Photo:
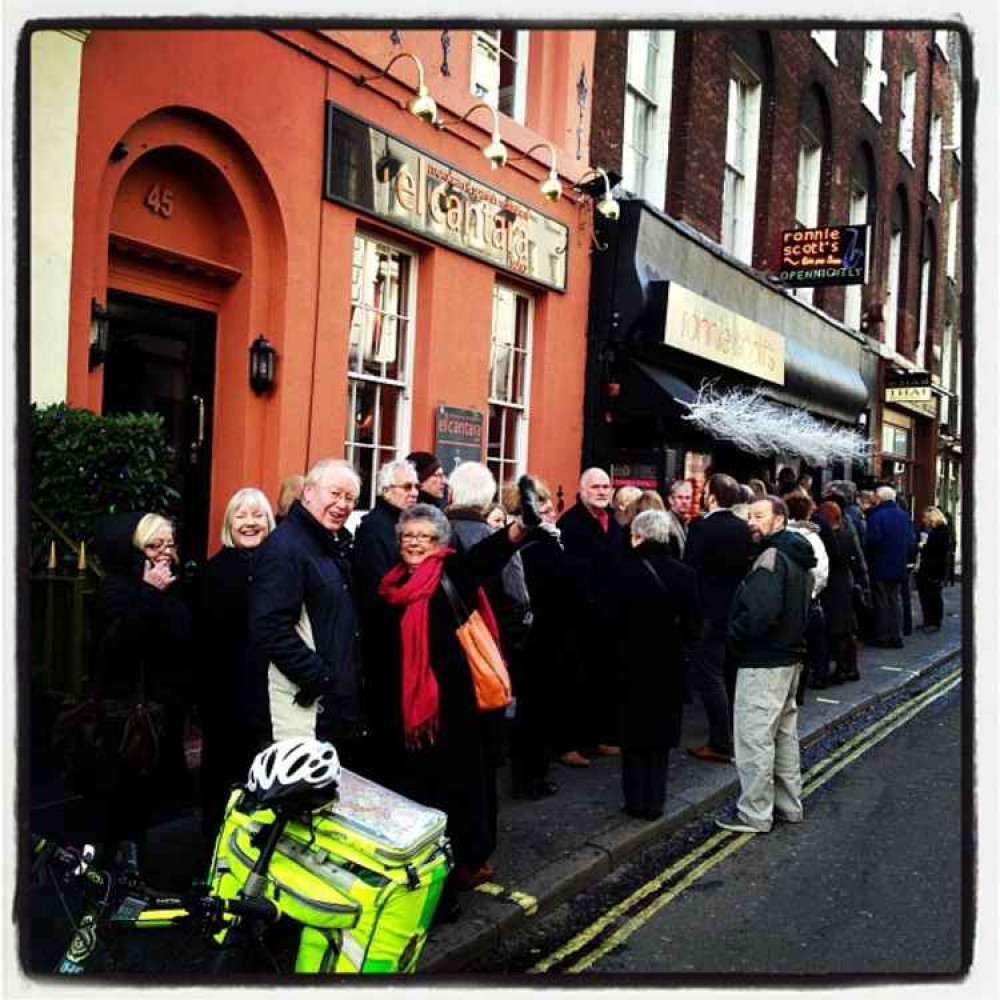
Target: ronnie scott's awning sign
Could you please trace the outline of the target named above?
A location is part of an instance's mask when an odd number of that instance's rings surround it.
[[[565,292],[569,228],[442,162],[431,157],[327,101],[324,195],[327,199],[341,202],[547,287]]]
[[[780,282],[795,287],[834,285],[865,284],[865,277],[868,224],[786,230],[782,233]]]

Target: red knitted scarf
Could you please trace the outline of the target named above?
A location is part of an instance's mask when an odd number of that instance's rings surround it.
[[[444,569],[443,560],[456,550],[440,547],[412,570],[400,563],[385,575],[378,588],[379,595],[390,605],[405,607],[400,623],[402,666],[402,705],[405,745],[410,749],[418,749],[425,738],[430,745],[434,743],[438,726],[438,686],[430,661],[430,630],[429,613],[430,601],[439,584]],[[494,638],[498,640],[498,626],[485,594],[480,587],[477,595],[480,614]]]
[[[390,605],[404,607],[400,625],[402,665],[402,707],[405,743],[408,748],[418,749],[423,738],[433,745],[438,727],[438,685],[430,663],[429,611],[430,599],[439,584],[445,557],[455,550],[443,547],[428,555],[426,559],[412,570],[401,563],[387,573],[378,587],[380,596]]]

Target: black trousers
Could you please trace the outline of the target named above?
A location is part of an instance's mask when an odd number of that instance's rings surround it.
[[[918,574],[916,579],[922,614],[922,624],[926,627],[940,627],[942,623],[944,610],[943,605],[943,584]]]
[[[903,627],[903,603],[902,599],[903,585],[901,581],[873,581],[873,588],[875,619],[874,639],[883,641],[898,642],[902,641]]]
[[[621,748],[622,786],[626,812],[652,820],[662,815],[666,799],[667,769],[669,749],[632,748],[624,746]]]
[[[691,655],[691,674],[695,689],[702,699],[709,725],[708,744],[720,753],[732,753],[732,738],[731,705],[726,682],[726,638],[712,638],[703,630],[702,636],[698,641]]]

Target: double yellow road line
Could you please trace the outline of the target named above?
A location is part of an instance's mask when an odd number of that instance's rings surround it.
[[[721,830],[638,889],[554,952],[526,971],[536,974],[548,972],[558,966],[558,973],[581,973],[622,944],[661,910],[707,873],[754,838],[755,834],[738,834]],[[960,665],[934,684],[907,700],[847,741],[803,774],[803,798],[807,797],[846,767],[962,682]]]

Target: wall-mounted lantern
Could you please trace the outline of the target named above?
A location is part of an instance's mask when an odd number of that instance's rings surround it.
[[[92,299],[91,307],[90,326],[89,353],[88,367],[91,372],[103,363],[106,357],[108,346],[109,316],[107,308],[96,300]]]
[[[259,335],[257,339],[251,344],[249,351],[249,379],[252,390],[259,395],[268,391],[274,385],[277,352],[273,346],[263,335]]]

